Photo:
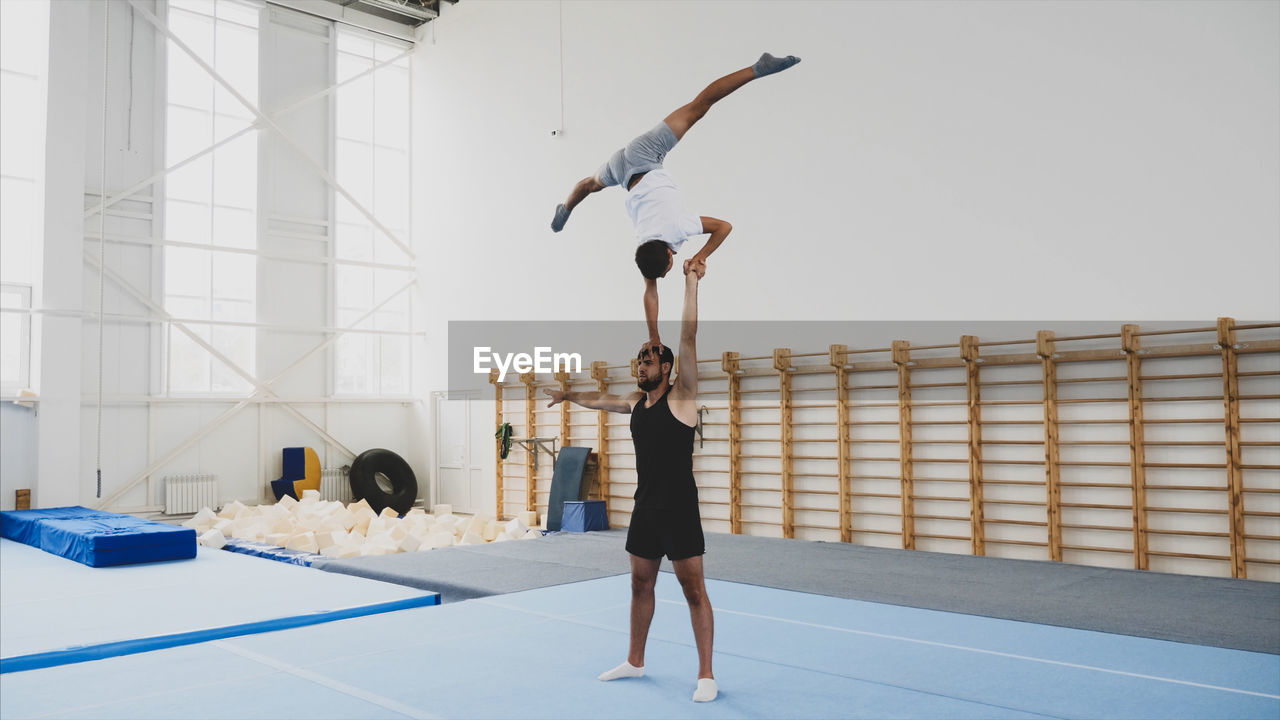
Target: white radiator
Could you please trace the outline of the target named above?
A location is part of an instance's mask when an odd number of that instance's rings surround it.
[[[194,513],[205,507],[217,510],[217,486],[216,477],[211,474],[180,474],[164,476],[165,514],[172,515]]]
[[[346,468],[331,468],[329,469],[322,469],[321,474],[320,499],[326,501],[338,501],[345,504],[350,503],[354,500],[350,485]]]

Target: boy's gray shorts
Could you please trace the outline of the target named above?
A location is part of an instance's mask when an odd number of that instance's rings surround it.
[[[662,167],[662,163],[667,153],[677,144],[678,140],[671,128],[663,121],[647,132],[635,138],[624,147],[613,154],[609,159],[597,172],[596,177],[604,186],[624,185],[635,175]]]

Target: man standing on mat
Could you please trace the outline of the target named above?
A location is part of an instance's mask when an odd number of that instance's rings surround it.
[[[691,214],[684,209],[674,180],[662,165],[665,156],[695,123],[705,115],[712,105],[751,81],[786,69],[801,61],[795,55],[780,58],[764,53],[754,64],[718,79],[701,91],[694,100],[671,113],[655,127],[613,154],[597,173],[576,183],[565,203],[557,206],[551,226],[556,233],[564,227],[573,209],[589,195],[615,184],[627,188],[626,208],[636,230],[637,242],[635,261],[645,279],[644,306],[651,346],[661,346],[657,326],[658,302],[656,279],[664,277],[673,265],[673,256],[690,236],[711,233],[707,242],[692,258],[692,262],[705,264],[707,257],[718,248],[732,230],[730,223],[716,218]]]
[[[643,676],[646,641],[655,606],[654,588],[663,555],[671,560],[689,606],[699,660],[699,674],[693,701],[704,702],[715,699],[718,691],[712,672],[713,612],[705,588],[702,557],[705,548],[692,465],[694,429],[698,421],[696,342],[698,285],[706,266],[691,259],[684,262],[685,292],[678,371],[674,385],[670,379],[674,359],[670,349],[645,343],[638,354],[638,391],[622,396],[593,392],[543,391],[551,398],[548,408],[566,400],[586,408],[631,414],[630,426],[635,452],[638,485],[625,549],[630,553],[632,585],[629,652],[626,662],[598,676],[601,681]]]

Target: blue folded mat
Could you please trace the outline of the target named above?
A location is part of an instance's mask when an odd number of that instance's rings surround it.
[[[192,558],[196,556],[196,535],[194,530],[124,515],[76,506],[33,510],[0,512],[0,536],[94,567],[98,567]]]

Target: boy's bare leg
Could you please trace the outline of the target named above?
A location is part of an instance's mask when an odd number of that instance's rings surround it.
[[[592,175],[578,182],[572,190],[566,202],[557,206],[551,227],[556,232],[562,230],[572,210],[589,195],[603,189],[604,185]]]
[[[799,62],[799,58],[792,56],[777,58],[765,52],[754,65],[729,74],[714,81],[700,92],[694,100],[678,109],[665,118],[665,122],[672,130],[678,140],[683,138],[688,129],[705,115],[712,105],[754,79],[783,70]]]

